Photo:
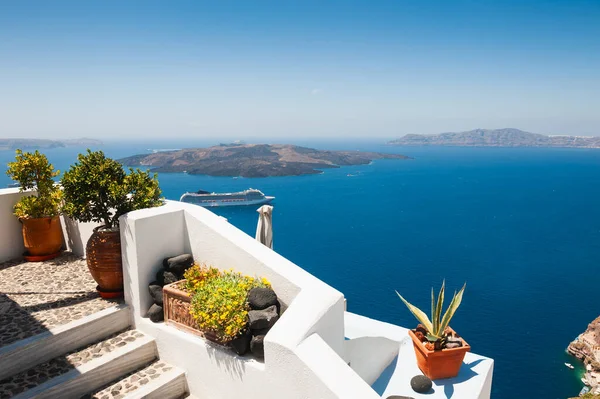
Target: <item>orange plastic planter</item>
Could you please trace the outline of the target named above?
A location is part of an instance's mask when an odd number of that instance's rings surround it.
[[[416,337],[412,330],[409,330],[409,334],[412,340],[416,355],[418,367],[429,379],[435,380],[454,377],[458,375],[461,366],[466,352],[470,352],[470,347],[465,340],[461,338],[463,342],[463,346],[459,348],[445,349],[434,351],[426,349],[422,342]]]
[[[63,244],[63,239],[61,226],[59,216],[27,219],[22,219],[22,231],[26,256],[39,257],[43,257],[47,259],[58,256]]]

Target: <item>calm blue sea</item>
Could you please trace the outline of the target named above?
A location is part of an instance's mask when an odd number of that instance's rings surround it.
[[[562,365],[565,361],[576,362],[565,354],[567,344],[600,314],[598,303],[600,252],[600,150],[570,149],[426,148],[392,148],[366,142],[306,143],[318,148],[379,150],[407,154],[416,159],[408,161],[375,161],[372,165],[341,168],[313,176],[248,179],[219,178],[178,174],[160,174],[159,179],[166,198],[177,199],[187,190],[233,191],[254,187],[276,197],[274,215],[275,250],[344,293],[350,311],[409,327],[416,323],[393,291],[398,290],[410,301],[428,310],[431,286],[438,288],[445,277],[449,288],[458,288],[466,281],[467,287],[463,303],[451,325],[471,343],[473,351],[495,359],[493,398],[564,398],[576,395],[581,387],[578,374]],[[107,145],[102,148],[109,156],[120,157],[145,151],[149,148],[174,148],[215,143],[171,143],[156,143]],[[232,223],[249,234],[254,235],[257,217],[254,207],[217,210]],[[79,149],[46,150],[52,162],[62,170],[73,162]],[[7,162],[14,154],[0,151],[0,161]],[[5,186],[9,179],[2,174],[0,185]]]

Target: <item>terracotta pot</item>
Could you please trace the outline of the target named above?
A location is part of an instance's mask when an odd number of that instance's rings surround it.
[[[93,233],[87,243],[86,248],[87,264],[91,274],[94,279],[98,284],[98,290],[103,297],[110,298],[121,296],[123,291],[123,277],[121,247],[120,232],[118,228],[114,229],[105,229],[101,226],[94,229]]]
[[[412,340],[416,355],[418,367],[426,376],[432,380],[451,378],[457,376],[463,361],[465,354],[470,351],[470,346],[461,338],[463,342],[463,346],[459,348],[445,349],[434,351],[426,349],[422,342],[417,338],[412,330],[409,330],[409,334]]]
[[[26,256],[37,257],[43,257],[47,259],[58,256],[63,244],[63,239],[61,226],[59,216],[27,219],[22,219],[22,231],[25,249],[26,249]]]

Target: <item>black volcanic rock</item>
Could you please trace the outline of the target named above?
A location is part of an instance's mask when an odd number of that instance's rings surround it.
[[[152,322],[159,322],[164,320],[164,312],[163,307],[155,304],[153,304],[150,308],[147,313],[147,317],[149,317]]]
[[[161,269],[157,272],[156,277],[156,281],[159,283],[157,284],[162,286],[170,284],[180,280],[180,278],[172,272],[168,271],[164,269]]]
[[[253,336],[250,343],[250,347],[252,354],[259,358],[264,358],[264,335],[259,335],[261,336]]]
[[[243,355],[247,353],[250,349],[250,347],[252,336],[249,329],[240,336],[232,340],[230,344],[234,351],[239,355]]]
[[[192,266],[194,262],[193,256],[190,254],[183,254],[173,257],[165,258],[163,261],[163,265],[165,269],[173,273],[179,277],[182,277],[184,272]]]
[[[232,176],[255,177],[302,175],[321,173],[321,169],[332,168],[348,165],[360,165],[367,164],[375,159],[408,159],[405,155],[352,151],[324,151],[291,145],[244,144],[242,145],[223,145],[207,148],[186,149],[137,155],[118,160],[128,166],[150,166],[157,172],[169,172],[180,173],[184,171],[190,174],[202,174],[214,176]]]
[[[271,306],[278,306],[278,301],[276,293],[272,289],[268,288],[257,287],[251,289],[248,293],[247,297],[249,306],[253,310],[262,310],[270,307]]]
[[[263,330],[271,328],[279,318],[277,311],[277,307],[273,305],[263,310],[252,310],[248,312],[248,318],[249,326],[252,331]]]
[[[154,303],[160,306],[163,306],[163,291],[162,286],[158,284],[158,282],[154,281],[156,282],[152,282],[149,286],[149,292],[154,301]]]

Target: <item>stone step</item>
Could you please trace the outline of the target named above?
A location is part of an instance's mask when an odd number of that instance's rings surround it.
[[[189,392],[184,371],[161,360],[157,360],[143,368],[91,394],[86,395],[80,399],[137,399],[141,398],[156,399],[178,399],[184,397]]]
[[[16,394],[15,398],[19,399],[32,398],[78,398],[87,393],[95,390],[149,363],[157,357],[157,351],[154,339],[136,330],[128,330],[113,335],[99,342],[49,360],[30,369],[0,381],[0,398],[10,397]]]
[[[128,306],[118,305],[109,308],[34,336],[21,340],[0,348],[0,381],[59,356],[98,341],[110,335],[128,328],[130,323]]]

